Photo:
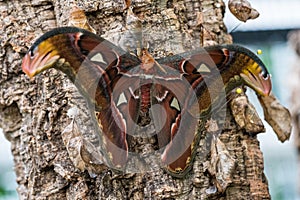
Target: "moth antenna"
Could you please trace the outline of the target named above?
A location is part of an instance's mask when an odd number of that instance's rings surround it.
[[[164,66],[161,66],[155,59],[154,61],[155,63],[161,71],[163,71],[166,75],[167,73],[167,71],[162,67]]]

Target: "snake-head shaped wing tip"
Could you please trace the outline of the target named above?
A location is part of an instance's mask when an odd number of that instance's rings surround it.
[[[272,87],[271,79],[271,75],[268,72],[263,64],[262,65],[256,62],[252,64],[254,65],[250,65],[245,68],[240,75],[244,80],[248,86],[255,90],[257,94],[264,96],[268,96],[270,94]]]
[[[241,68],[240,75],[243,79],[246,85],[253,89],[258,95],[267,96],[270,94],[272,87],[271,76],[268,71],[266,67],[259,57],[254,53],[248,49],[244,47],[237,45],[226,45],[226,49],[227,48],[232,51],[237,53],[238,55],[242,55],[238,58],[240,59],[238,63],[243,66],[241,66]]]
[[[23,59],[22,64],[22,70],[31,78],[37,74],[51,67],[60,57],[57,51],[53,45],[47,40],[46,40],[44,41],[43,41],[38,44],[34,44],[29,50]]]

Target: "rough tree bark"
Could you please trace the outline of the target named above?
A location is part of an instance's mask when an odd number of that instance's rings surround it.
[[[256,116],[252,106],[243,95],[228,105],[225,127],[216,140],[212,139],[212,130],[205,130],[201,135],[198,149],[199,155],[194,159],[192,171],[182,179],[174,178],[162,169],[145,173],[129,174],[119,174],[109,169],[105,169],[95,174],[90,173],[86,170],[75,167],[62,140],[62,132],[72,120],[67,111],[74,107],[78,108],[77,118],[79,122],[81,133],[93,139],[93,125],[85,101],[66,77],[61,73],[55,70],[49,70],[30,81],[21,70],[21,60],[29,46],[33,43],[34,39],[53,28],[67,25],[69,12],[75,4],[86,12],[90,24],[96,29],[97,33],[117,43],[124,28],[124,0],[85,1],[65,0],[1,0],[0,5],[1,16],[0,25],[1,38],[0,63],[0,125],[7,139],[11,142],[18,185],[17,191],[20,199],[180,199],[269,199],[268,183],[263,172],[263,158],[256,135],[248,133],[254,127],[258,128],[255,132],[263,131],[260,119],[256,117],[253,125],[245,114],[239,114],[241,107],[246,114],[250,110],[252,116]],[[149,42],[154,56],[158,57],[173,53],[177,53],[204,45],[231,43],[231,38],[226,32],[226,28],[222,21],[225,5],[221,0],[132,0],[135,14],[142,19],[146,38]],[[227,168],[221,165],[224,157],[234,164]]]

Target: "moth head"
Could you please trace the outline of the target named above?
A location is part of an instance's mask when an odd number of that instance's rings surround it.
[[[50,41],[51,40],[45,40],[33,45],[29,50],[23,59],[22,64],[22,70],[31,78],[37,74],[51,67],[60,57],[55,47]]]
[[[255,62],[251,62],[244,68],[240,74],[240,75],[244,80],[246,84],[254,90],[255,90],[257,94],[264,96],[266,96],[270,94],[272,86],[271,80],[271,76],[268,72],[264,65],[261,63]]]

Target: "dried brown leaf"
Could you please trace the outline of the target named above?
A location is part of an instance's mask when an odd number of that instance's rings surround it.
[[[252,8],[250,3],[246,0],[229,0],[228,5],[229,9],[234,16],[241,21],[245,22],[250,19],[256,19],[258,16],[259,18],[259,13],[256,9]]]
[[[74,6],[71,12],[70,13],[69,24],[67,25],[72,26],[73,26],[85,29],[92,32],[96,34],[96,30],[89,24],[86,16],[84,12],[84,11],[79,8],[75,6]]]
[[[211,145],[211,160],[208,169],[209,173],[213,176],[215,176],[215,184],[219,191],[223,193],[232,181],[233,179],[232,175],[236,165],[235,163],[235,159],[231,156],[225,145],[217,136],[213,136],[213,137]]]
[[[239,95],[232,100],[230,104],[231,106],[232,113],[234,117],[237,124],[248,133],[260,133],[265,131],[265,129],[262,121],[256,111],[254,107],[248,100],[247,96],[243,95]]]
[[[288,109],[281,105],[280,103],[273,94],[269,94],[271,95],[264,97],[259,95],[259,99],[264,111],[265,120],[269,123],[275,132],[278,138],[281,142],[283,142],[289,139],[291,134],[292,125],[291,120],[291,115]]]
[[[85,139],[83,137],[80,132],[79,128],[77,125],[75,120],[73,119],[71,123],[66,127],[62,133],[62,138],[67,150],[71,160],[76,167],[80,170],[83,171],[86,169],[92,174],[96,172],[99,172],[107,168],[105,164],[104,166],[105,161],[104,157],[100,152],[94,145]]]

